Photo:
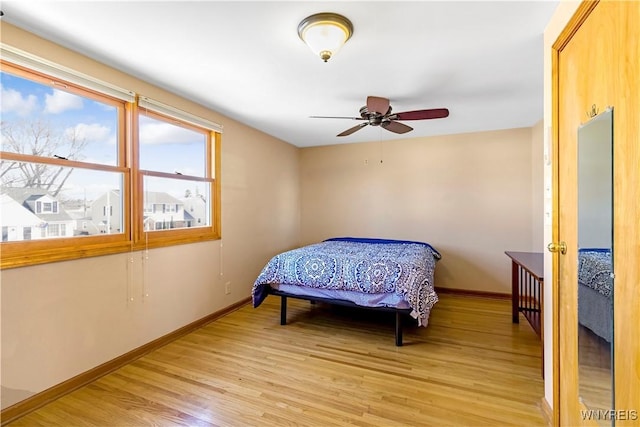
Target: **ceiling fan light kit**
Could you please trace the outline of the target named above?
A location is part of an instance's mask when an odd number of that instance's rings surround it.
[[[309,48],[326,63],[340,49],[353,34],[353,26],[350,20],[341,15],[333,13],[317,13],[302,20],[298,26],[298,35],[309,47]]]

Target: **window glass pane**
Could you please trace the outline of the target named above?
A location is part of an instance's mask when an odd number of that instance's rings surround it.
[[[74,160],[116,166],[118,157],[118,109],[114,106],[63,90],[45,85],[4,72],[0,72],[2,108],[2,151],[49,157],[59,156]]]
[[[140,169],[170,173],[179,173],[192,176],[205,177],[205,162],[207,137],[205,133],[201,133],[178,125],[141,114],[139,117]]]
[[[201,227],[210,226],[210,183],[175,179],[144,176],[144,231],[182,228]]]
[[[50,168],[65,178],[55,186],[26,186],[24,180],[11,180],[3,185],[0,194],[0,225],[3,231],[3,241],[14,241],[76,236],[123,233],[123,187],[124,177],[122,173],[98,171],[22,162],[12,162],[2,160],[0,164],[0,173],[7,171],[3,178],[21,173],[13,169],[39,171],[44,175],[51,173]]]

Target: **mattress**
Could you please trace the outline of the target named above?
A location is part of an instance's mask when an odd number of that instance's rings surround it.
[[[401,240],[371,239],[345,237],[329,239],[319,243],[309,245],[276,255],[267,263],[254,283],[252,295],[254,307],[258,307],[268,294],[268,287],[278,285],[280,290],[300,295],[300,292],[311,293],[321,297],[326,296],[333,299],[343,299],[367,307],[386,306],[412,309],[411,315],[417,319],[419,325],[426,326],[430,310],[438,300],[433,284],[436,261],[441,258],[440,253],[427,243]]]

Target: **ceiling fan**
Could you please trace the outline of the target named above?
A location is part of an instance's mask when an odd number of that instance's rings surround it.
[[[387,130],[399,134],[404,134],[414,129],[398,121],[413,120],[419,120],[445,118],[449,116],[449,110],[445,108],[420,110],[392,113],[389,99],[375,96],[368,96],[366,105],[360,108],[359,112],[361,117],[310,116],[313,118],[332,118],[365,121],[336,135],[339,137],[350,135],[368,125],[375,126],[381,126]]]

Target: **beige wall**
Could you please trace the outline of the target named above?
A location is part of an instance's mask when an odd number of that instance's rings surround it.
[[[147,261],[143,261],[143,253],[114,255],[1,271],[1,351],[2,408],[59,383],[249,296],[252,284],[266,261],[277,252],[297,246],[299,233],[299,149],[162,90],[36,37],[6,23],[1,23],[2,42],[125,88],[141,93],[224,125],[222,143],[222,240],[151,250]],[[231,295],[225,295],[224,283],[231,281]]]
[[[532,199],[532,250],[538,252],[542,250],[544,238],[544,137],[544,122],[541,120],[533,126],[531,130],[532,138],[532,151],[531,155],[532,173],[532,189],[531,193]]]
[[[531,127],[510,130],[408,139],[383,143],[377,142],[306,148],[301,151],[301,243],[308,243],[334,236],[360,236],[428,241],[441,252],[443,257],[436,267],[435,286],[472,290],[510,293],[510,264],[504,250],[532,251],[533,222],[532,171],[533,136]]]

